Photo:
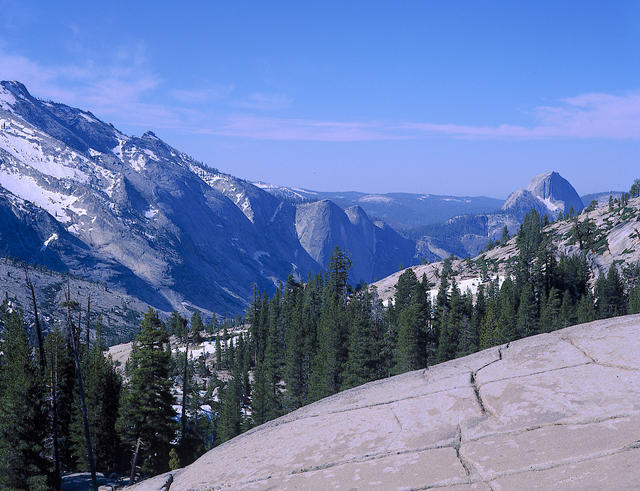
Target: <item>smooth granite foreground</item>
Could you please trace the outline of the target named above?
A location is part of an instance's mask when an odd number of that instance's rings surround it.
[[[640,489],[640,316],[634,315],[590,323],[528,338],[425,369],[378,381],[326,398],[250,431],[210,451],[188,467],[141,483],[129,489],[304,490],[434,489],[472,490],[543,489]]]

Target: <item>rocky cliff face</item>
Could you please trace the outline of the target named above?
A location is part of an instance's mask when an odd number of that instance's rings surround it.
[[[337,246],[348,251],[352,262],[351,278],[354,283],[372,281],[383,276],[385,271],[394,271],[404,265],[413,263],[414,247],[413,242],[400,236],[392,229],[382,224],[371,221],[362,208],[356,206],[343,210],[331,201],[324,200],[311,203],[296,205],[296,228],[300,242],[307,252],[320,264],[326,268],[334,248]]]
[[[252,430],[215,448],[187,467],[141,483],[131,489],[149,490],[222,489],[423,489],[440,488],[460,490],[537,489],[631,489],[637,488],[640,430],[640,315],[594,322],[520,340],[442,364],[371,383],[326,398]]]
[[[203,169],[199,164],[148,132],[138,138],[125,135],[86,112],[35,99],[18,83],[3,83],[2,90],[4,128],[0,134],[0,182],[6,190],[48,212],[63,230],[46,248],[62,257],[67,269],[88,278],[116,285],[163,310],[180,307],[184,301],[206,310],[239,312],[243,309],[253,281],[266,290],[297,268],[305,271],[318,267],[298,243],[291,218],[286,225],[275,216],[271,226],[255,222],[255,208],[268,212],[273,200],[270,195],[215,171]],[[85,251],[84,255],[70,254],[62,248],[67,239]],[[272,230],[280,237],[276,244],[269,240]],[[96,260],[109,266],[95,268]],[[237,200],[228,199],[231,192]]]

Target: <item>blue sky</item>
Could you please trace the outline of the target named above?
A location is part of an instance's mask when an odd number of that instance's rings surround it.
[[[29,2],[0,0],[0,79],[19,79],[37,96],[88,109],[131,135],[150,129],[176,147],[217,168],[248,179],[323,190],[398,191],[504,197],[538,173],[556,169],[582,193],[627,188],[640,171],[640,2],[541,1],[537,2],[207,2],[73,2]]]

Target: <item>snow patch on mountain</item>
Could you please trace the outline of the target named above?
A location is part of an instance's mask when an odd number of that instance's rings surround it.
[[[3,167],[0,170],[0,182],[4,188],[23,199],[31,202],[42,208],[48,212],[60,222],[65,223],[70,222],[71,219],[68,214],[68,209],[78,198],[60,193],[48,190],[40,186],[36,180],[29,176],[11,172]]]
[[[57,240],[59,236],[58,235],[57,233],[53,233],[47,240],[45,240],[41,249],[40,252],[43,252],[48,246],[51,242]]]
[[[87,182],[89,178],[86,173],[76,168],[63,164],[70,163],[81,166],[89,164],[87,159],[73,151],[62,151],[57,155],[45,152],[41,143],[44,135],[14,121],[11,125],[0,133],[0,147],[22,162],[32,167],[43,174],[60,179],[68,178],[81,182]]]
[[[366,202],[383,203],[390,203],[394,200],[391,198],[386,196],[374,195],[367,195],[367,196],[360,197],[359,202],[368,203]]]

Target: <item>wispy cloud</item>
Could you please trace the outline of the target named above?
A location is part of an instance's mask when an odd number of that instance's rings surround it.
[[[640,91],[619,95],[599,93],[584,94],[560,100],[556,104],[537,107],[533,112],[532,121],[530,126],[505,124],[493,125],[468,125],[452,123],[373,121],[357,121],[343,122],[302,119],[271,118],[255,116],[232,116],[221,126],[199,131],[220,135],[279,140],[340,141],[360,141],[421,138],[437,135],[463,139],[603,139],[640,140]]]
[[[592,93],[580,94],[533,108],[528,114],[529,124],[466,125],[459,122],[425,121],[345,121],[265,116],[265,110],[275,114],[292,106],[292,100],[285,95],[255,92],[241,98],[232,85],[203,84],[199,87],[167,88],[162,78],[148,67],[143,43],[114,50],[111,61],[97,63],[92,60],[63,66],[42,64],[7,50],[0,40],[0,79],[20,80],[36,95],[91,110],[99,116],[119,124],[148,128],[176,129],[191,133],[270,140],[328,141],[339,142],[416,139],[438,136],[462,139],[528,140],[543,139],[599,139],[640,140],[640,90],[622,94]]]
[[[230,95],[234,88],[232,85],[224,86],[212,86],[210,83],[209,86],[202,88],[183,88],[171,90],[170,95],[177,101],[188,104],[198,104],[209,103],[222,100],[226,98]]]
[[[409,137],[393,131],[391,127],[373,122],[354,122],[320,121],[300,119],[273,118],[243,115],[233,115],[217,127],[203,128],[195,131],[199,133],[226,136],[234,136],[260,139],[277,140],[333,141],[338,142],[383,140],[407,138]]]
[[[607,139],[636,140],[640,139],[640,90],[622,95],[615,95],[603,93],[594,93],[584,94],[560,100],[557,104],[537,107],[533,113],[533,123],[529,126],[504,124],[493,126],[480,126],[455,124],[407,123],[402,126],[409,131],[428,134],[442,134],[460,138],[492,139]]]
[[[233,104],[238,107],[249,109],[253,109],[262,111],[266,111],[282,109],[289,107],[292,103],[291,99],[284,95],[279,94],[252,93],[243,100],[235,101]]]

